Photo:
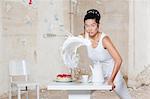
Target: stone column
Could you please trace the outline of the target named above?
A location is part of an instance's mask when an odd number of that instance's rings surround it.
[[[149,51],[150,47],[149,38],[148,39],[150,30],[149,28],[150,20],[149,22],[150,13],[149,15],[150,11],[149,12],[150,5],[149,0],[129,0],[129,6],[130,10],[129,19],[129,52],[128,56],[129,60],[129,69],[128,67],[129,83],[128,81],[129,86],[134,86],[139,85],[143,82],[137,83],[138,75],[142,75],[140,73],[144,71],[146,66],[149,64],[150,64]]]
[[[1,12],[2,6],[2,1],[0,1],[0,61],[1,59],[1,40],[2,28],[2,19],[1,21],[2,17],[2,10]]]

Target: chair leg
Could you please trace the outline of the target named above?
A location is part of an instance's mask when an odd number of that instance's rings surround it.
[[[26,99],[29,99],[29,95],[28,88],[26,85],[25,89],[26,93]]]
[[[19,87],[18,90],[18,99],[21,99],[21,91]]]
[[[39,99],[39,85],[36,85],[37,97],[37,99]]]
[[[26,99],[29,99],[29,94],[27,90]]]
[[[9,93],[9,99],[12,99],[12,92],[10,91],[12,91],[10,86]]]

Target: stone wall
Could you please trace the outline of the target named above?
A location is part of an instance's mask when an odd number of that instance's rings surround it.
[[[57,73],[63,72],[67,72],[68,69],[65,67],[60,56],[60,51],[62,43],[65,39],[64,36],[70,32],[76,35],[80,34],[83,30],[83,18],[87,9],[94,8],[98,9],[101,13],[102,17],[101,22],[102,30],[107,33],[111,36],[112,40],[117,47],[120,52],[123,59],[122,72],[123,70],[124,75],[128,75],[129,79],[129,85],[134,86],[137,82],[149,84],[149,78],[145,76],[147,76],[149,72],[150,56],[150,41],[149,39],[150,35],[150,31],[149,27],[150,23],[150,10],[150,4],[149,0],[92,0],[51,0],[33,0],[33,4],[29,5],[27,0],[0,0],[0,86],[0,94],[7,93],[8,89],[9,76],[8,73],[8,66],[9,60],[14,59],[26,59],[28,62],[28,68],[30,71],[30,80],[36,80],[40,82],[41,88],[45,86],[47,82],[52,81],[55,77]],[[138,78],[139,74],[141,76]]]
[[[150,47],[150,39],[149,41],[150,33],[149,34],[150,30],[149,28],[150,22],[150,1],[148,0],[129,0],[130,10],[129,19],[129,39],[128,58],[129,62],[128,66],[129,84],[131,86],[138,86],[143,83],[149,84],[147,83],[150,82],[148,77],[145,76],[148,76],[150,60],[150,51],[149,53]]]
[[[69,30],[69,26],[70,22],[69,17],[69,0],[56,0],[33,0],[33,4],[31,5],[28,4],[28,0],[1,0],[0,3],[0,58],[0,90],[0,94],[7,93],[8,89],[9,82],[8,65],[9,61],[13,59],[26,59],[28,64],[27,67],[29,71],[30,77],[29,75],[29,80],[35,80],[39,82],[40,82],[41,88],[47,86],[45,86],[47,82],[54,80],[55,77],[57,73],[64,72],[68,72],[63,63],[60,54],[61,45],[65,38],[64,35],[68,34]]]

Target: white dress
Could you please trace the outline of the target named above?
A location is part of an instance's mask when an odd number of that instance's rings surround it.
[[[104,48],[102,42],[103,38],[107,35],[104,33],[102,33],[100,37],[100,39],[97,47],[95,48],[93,48],[90,44],[87,48],[88,50],[88,55],[91,60],[92,60],[93,64],[98,64],[98,63],[102,64],[102,66],[103,74],[105,78],[108,77],[106,78],[110,77],[114,66],[114,61],[112,57],[107,50],[107,49]],[[121,71],[119,71],[116,76],[114,80],[114,82],[116,86],[115,90],[114,88],[115,91],[121,99],[131,99],[131,96],[130,96],[127,88],[124,81],[122,76],[120,72]]]

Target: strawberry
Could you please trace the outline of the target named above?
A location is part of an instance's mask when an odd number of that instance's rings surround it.
[[[66,78],[67,77],[71,77],[71,75],[69,74],[64,74],[66,73],[62,74],[58,74],[57,77]]]

